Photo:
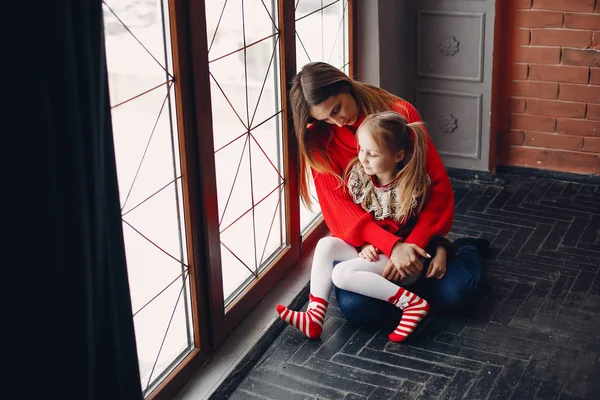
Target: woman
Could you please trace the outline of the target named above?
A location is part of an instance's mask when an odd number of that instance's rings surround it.
[[[390,232],[409,231],[426,201],[429,185],[429,179],[425,166],[425,159],[428,135],[422,122],[408,124],[405,118],[392,110],[368,115],[357,130],[358,156],[346,169],[344,180],[354,202],[372,214],[378,224]],[[430,310],[428,302],[404,287],[410,285],[409,279],[402,281],[400,286],[381,276],[389,259],[371,244],[364,245],[360,252],[352,245],[339,238],[329,237],[320,240],[314,251],[312,263],[309,302],[306,312],[293,311],[280,304],[275,308],[282,319],[308,337],[314,339],[320,337],[333,283],[339,288],[391,303],[403,311],[395,330],[389,335],[390,341],[401,342],[407,339]],[[451,247],[451,243],[446,238],[439,236],[431,243],[427,251],[434,255],[428,266],[427,277],[437,276],[441,279],[446,267],[446,246]],[[411,275],[411,280],[417,281],[420,274]]]
[[[427,136],[426,170],[431,182],[427,202],[421,210],[413,229],[403,238],[385,230],[375,222],[371,214],[352,201],[344,186],[343,175],[348,163],[357,156],[356,131],[366,116],[378,112],[392,110],[400,114],[410,123],[421,121],[419,114],[411,104],[379,88],[353,80],[336,68],[326,63],[316,62],[305,65],[293,80],[290,97],[296,135],[301,156],[300,163],[299,191],[303,201],[309,208],[311,204],[308,182],[312,174],[324,218],[332,234],[357,247],[366,243],[371,244],[391,259],[381,275],[392,281],[402,280],[419,273],[424,267],[421,257],[427,261],[428,255],[424,248],[437,233],[449,231],[452,225],[454,204],[453,192],[444,166],[428,134]],[[460,246],[456,257],[449,257],[445,271],[436,274],[436,278],[426,278],[424,273],[410,289],[421,297],[426,297],[434,309],[443,308],[450,311],[464,311],[482,291],[483,273],[476,244],[485,249],[487,242],[470,239],[456,242]],[[336,288],[335,291],[339,306],[348,320],[358,323],[379,323],[387,313],[398,309],[385,302]]]

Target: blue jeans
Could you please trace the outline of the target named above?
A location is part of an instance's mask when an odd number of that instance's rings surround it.
[[[475,247],[468,245],[459,248],[456,255],[448,256],[446,274],[441,280],[433,278],[425,278],[426,273],[422,273],[418,282],[406,288],[431,303],[432,311],[457,315],[463,315],[471,312],[484,291],[486,286],[482,261]],[[340,289],[334,286],[335,293],[338,304],[343,314],[350,322],[360,325],[380,325],[390,320],[397,322],[401,315],[401,311],[395,306],[387,302]],[[429,264],[424,263],[424,272]]]

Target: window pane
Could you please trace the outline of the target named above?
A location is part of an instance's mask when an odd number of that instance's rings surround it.
[[[312,210],[310,210],[303,204],[305,203],[300,202],[300,214],[301,234],[304,235],[320,217],[322,213],[319,205],[317,195],[314,187],[314,183],[312,179],[310,181],[310,190],[312,201]]]
[[[224,297],[226,305],[266,268],[271,260],[287,244],[284,202],[283,148],[282,144],[279,51],[276,2],[260,0],[207,0],[206,4],[214,138],[222,262]]]
[[[168,8],[161,9],[163,2],[156,0],[105,0],[103,6],[114,140],[126,254],[142,387],[146,393],[193,348],[193,339],[187,254],[183,222],[182,186],[171,63],[170,38],[164,36],[168,31]]]
[[[298,69],[310,62],[321,61],[326,62],[339,68],[348,75],[349,50],[348,43],[348,0],[296,0],[295,18],[296,22],[296,49]],[[313,200],[313,211],[308,210],[301,201],[301,224],[302,234],[306,233],[321,215],[321,214],[312,180],[310,187]]]

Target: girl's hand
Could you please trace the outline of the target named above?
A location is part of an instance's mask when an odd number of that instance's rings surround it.
[[[379,258],[378,253],[378,249],[374,246],[371,244],[362,245],[361,252],[358,253],[359,257],[370,261],[377,261]]]
[[[394,245],[390,256],[390,260],[400,276],[402,280],[409,276],[417,273],[423,269],[423,265],[419,257],[432,258],[425,250],[414,244],[404,243],[399,242]],[[385,274],[390,274],[386,267],[383,276],[389,279]]]
[[[387,263],[382,274],[384,278],[389,280],[393,282],[397,282],[401,280],[401,277],[399,272],[394,266],[390,259]]]
[[[436,250],[436,254],[433,258],[430,263],[427,271],[426,278],[431,278],[442,279],[446,273],[446,256],[447,256],[445,247],[439,245]]]

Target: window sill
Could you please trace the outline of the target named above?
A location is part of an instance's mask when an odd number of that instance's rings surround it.
[[[175,399],[180,400],[197,400],[227,398],[270,345],[274,341],[287,325],[279,318],[275,310],[277,304],[283,304],[297,310],[307,301],[311,267],[314,247],[269,293],[221,346],[210,362],[201,369],[180,392]]]

